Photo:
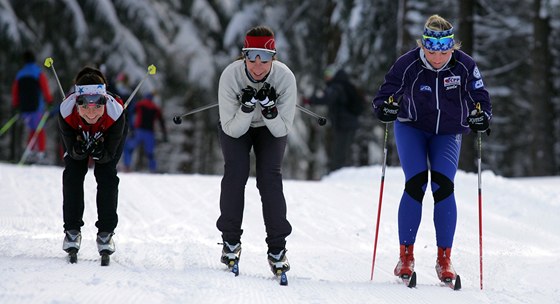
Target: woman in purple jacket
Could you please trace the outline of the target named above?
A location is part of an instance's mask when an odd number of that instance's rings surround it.
[[[457,211],[454,193],[454,180],[458,165],[462,135],[472,130],[476,132],[484,132],[488,130],[492,111],[489,95],[484,86],[481,75],[473,59],[460,49],[460,44],[454,40],[454,28],[448,21],[437,15],[432,15],[426,22],[422,38],[418,40],[418,46],[400,57],[391,68],[373,101],[373,109],[378,118],[385,123],[395,122],[394,129],[397,149],[406,180],[404,192],[401,199],[398,214],[398,224],[400,247],[400,259],[393,273],[398,277],[410,277],[414,270],[414,262],[413,249],[422,214],[422,202],[430,175],[434,203],[434,221],[438,251],[436,263],[438,278],[443,281],[455,280],[456,273],[450,261],[450,257],[457,220]]]

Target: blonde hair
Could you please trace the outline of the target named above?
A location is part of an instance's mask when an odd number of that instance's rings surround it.
[[[428,18],[424,26],[426,28],[436,31],[444,31],[453,28],[453,25],[448,21],[442,17],[436,14],[434,14]],[[459,50],[461,47],[461,42],[456,40],[453,46],[453,50]],[[421,39],[417,39],[417,45],[421,47],[422,43]]]

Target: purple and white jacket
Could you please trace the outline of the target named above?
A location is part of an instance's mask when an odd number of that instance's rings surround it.
[[[384,102],[394,95],[395,102],[401,97],[398,120],[408,124],[424,131],[436,134],[451,134],[468,133],[470,130],[467,123],[467,117],[471,111],[475,109],[477,103],[480,103],[481,108],[488,117],[492,118],[492,108],[488,92],[484,87],[481,74],[472,58],[461,50],[454,50],[450,60],[443,68],[437,70],[430,66],[426,60],[422,50],[418,47],[400,56],[385,76],[385,80],[372,102],[373,110],[377,113]]]

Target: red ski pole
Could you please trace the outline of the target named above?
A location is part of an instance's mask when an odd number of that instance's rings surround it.
[[[482,143],[482,132],[477,132],[477,152],[478,174],[478,204],[479,226],[479,249],[480,271],[480,289],[483,290],[483,254],[482,231],[483,233],[482,224],[482,192],[481,169],[481,165]],[[480,104],[477,104],[477,110],[480,111]]]
[[[373,255],[372,260],[371,275],[370,280],[373,280],[374,269],[376,256],[379,228],[381,212],[382,203],[384,186],[385,175],[388,150],[387,147],[388,131],[388,127],[389,123],[385,123],[385,128],[383,146],[383,153],[382,170],[380,188],[379,201],[377,215],[376,229],[375,234]],[[393,96],[390,96],[388,102],[391,104],[395,102]],[[402,95],[397,99],[397,104],[401,104],[400,103],[403,97]]]
[[[480,289],[483,290],[483,258],[482,227],[482,199],[481,176],[481,134],[479,131],[478,136],[478,204],[479,226],[479,246],[480,268]]]
[[[383,194],[384,186],[385,175],[387,155],[387,148],[388,128],[388,124],[385,124],[385,129],[383,147],[383,156],[382,169],[380,189],[379,200],[377,215],[376,229],[375,233],[374,246],[372,261],[371,274],[370,280],[373,280],[374,269],[376,256],[379,228],[381,212]]]

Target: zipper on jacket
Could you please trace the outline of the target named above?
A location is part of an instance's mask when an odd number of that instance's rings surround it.
[[[436,121],[435,134],[438,134],[439,132],[439,127],[441,111],[440,109],[439,98],[440,93],[439,88],[439,71],[436,71],[436,95],[436,104],[437,116]]]

